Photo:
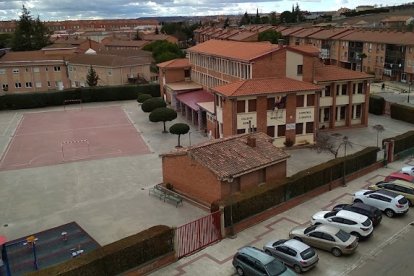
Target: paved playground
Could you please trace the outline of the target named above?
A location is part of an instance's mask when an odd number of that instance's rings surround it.
[[[148,195],[148,189],[162,180],[161,160],[159,154],[174,150],[177,143],[177,135],[162,133],[162,123],[150,123],[147,114],[143,113],[135,101],[99,103],[84,104],[82,112],[70,109],[69,115],[94,110],[118,110],[121,114],[115,119],[106,117],[98,122],[81,122],[88,129],[96,130],[111,120],[111,125],[128,125],[125,118],[134,126],[135,137],[146,145],[138,148],[148,150],[143,152],[106,157],[101,159],[91,158],[82,146],[68,150],[72,157],[82,160],[57,161],[51,165],[42,165],[0,170],[0,235],[5,235],[9,241],[74,221],[77,223],[101,245],[107,244],[159,224],[178,226],[202,216],[207,212],[185,201],[183,206],[177,208],[173,205]],[[413,125],[381,116],[370,116],[369,128],[335,131],[343,135],[347,135],[354,145],[348,152],[360,150],[363,146],[372,146],[376,144],[376,132],[371,128],[375,124],[382,123],[386,130],[380,135],[380,139],[396,135],[413,128]],[[48,114],[59,114],[64,111],[62,106],[30,110],[0,111],[0,153],[5,159],[4,154],[19,134],[19,127],[26,118]],[[333,158],[325,153],[317,154],[311,149],[288,150],[292,157],[288,161],[288,175]],[[203,134],[191,127],[190,133],[181,137],[182,146],[195,144],[208,140]],[[65,128],[60,124],[51,128],[55,134],[69,129],[80,133],[82,127],[72,127],[78,122],[67,122]],[[60,147],[62,141],[82,139],[83,135],[76,137],[65,137],[56,141]],[[168,122],[167,126],[177,122],[187,122],[180,114],[174,122]],[[37,129],[29,124],[25,134]],[[98,143],[92,143],[94,137],[90,136],[91,148]],[[101,116],[105,116],[105,112],[100,112]]]

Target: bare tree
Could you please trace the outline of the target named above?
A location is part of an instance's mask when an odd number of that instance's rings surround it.
[[[319,153],[323,152],[327,152],[333,154],[336,159],[342,146],[344,147],[344,156],[346,156],[346,151],[347,147],[352,147],[352,143],[349,140],[347,136],[344,136],[342,140],[340,140],[326,133],[317,133],[314,145],[314,149]]]
[[[379,135],[380,133],[385,131],[385,128],[380,124],[376,124],[378,125],[374,125],[372,128],[377,132],[377,147],[379,147]]]

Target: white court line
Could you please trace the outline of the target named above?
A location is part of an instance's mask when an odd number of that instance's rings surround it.
[[[130,122],[136,130],[140,137],[144,142],[148,149],[149,149],[150,153],[154,153],[155,152],[149,143],[150,142],[145,140],[147,139],[144,139],[144,135],[143,134],[136,124],[133,121],[129,114],[131,112],[128,112],[124,107],[123,110],[126,115],[126,116]]]
[[[20,127],[22,123],[24,117],[23,115],[20,119],[18,124],[16,128],[12,134],[12,135],[9,136],[9,140],[5,150],[0,160],[0,168],[4,162],[5,159],[9,152],[11,147],[14,142],[13,136],[14,137],[17,131]]]
[[[7,125],[7,126],[3,132],[1,136],[6,136],[6,134],[8,131],[10,127],[17,115],[17,112],[15,112],[13,116],[10,120],[8,124]]]
[[[57,133],[68,132],[80,130],[95,129],[101,129],[111,127],[115,127],[130,126],[130,124],[126,124],[128,123],[124,124],[119,124],[107,125],[91,127],[87,127],[70,129],[62,130],[57,130],[45,131],[33,132],[24,134],[20,134],[17,136],[28,136],[40,134]]]

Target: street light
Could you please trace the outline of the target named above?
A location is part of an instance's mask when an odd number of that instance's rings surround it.
[[[187,134],[189,134],[189,146],[191,146],[191,131]]]
[[[409,84],[409,88],[408,93],[407,102],[410,103],[410,94],[411,86],[411,82],[407,83]]]
[[[343,185],[345,188],[346,184],[346,158],[347,150],[347,146],[349,142],[348,137],[346,136],[343,137],[343,142],[342,142],[344,146],[344,153],[343,170]]]

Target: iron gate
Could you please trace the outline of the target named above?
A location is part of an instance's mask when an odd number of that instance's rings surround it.
[[[176,235],[178,248],[177,249],[177,254],[178,258],[181,258],[202,249],[215,242],[221,240],[221,213],[222,212],[218,211],[181,226],[176,229]]]

